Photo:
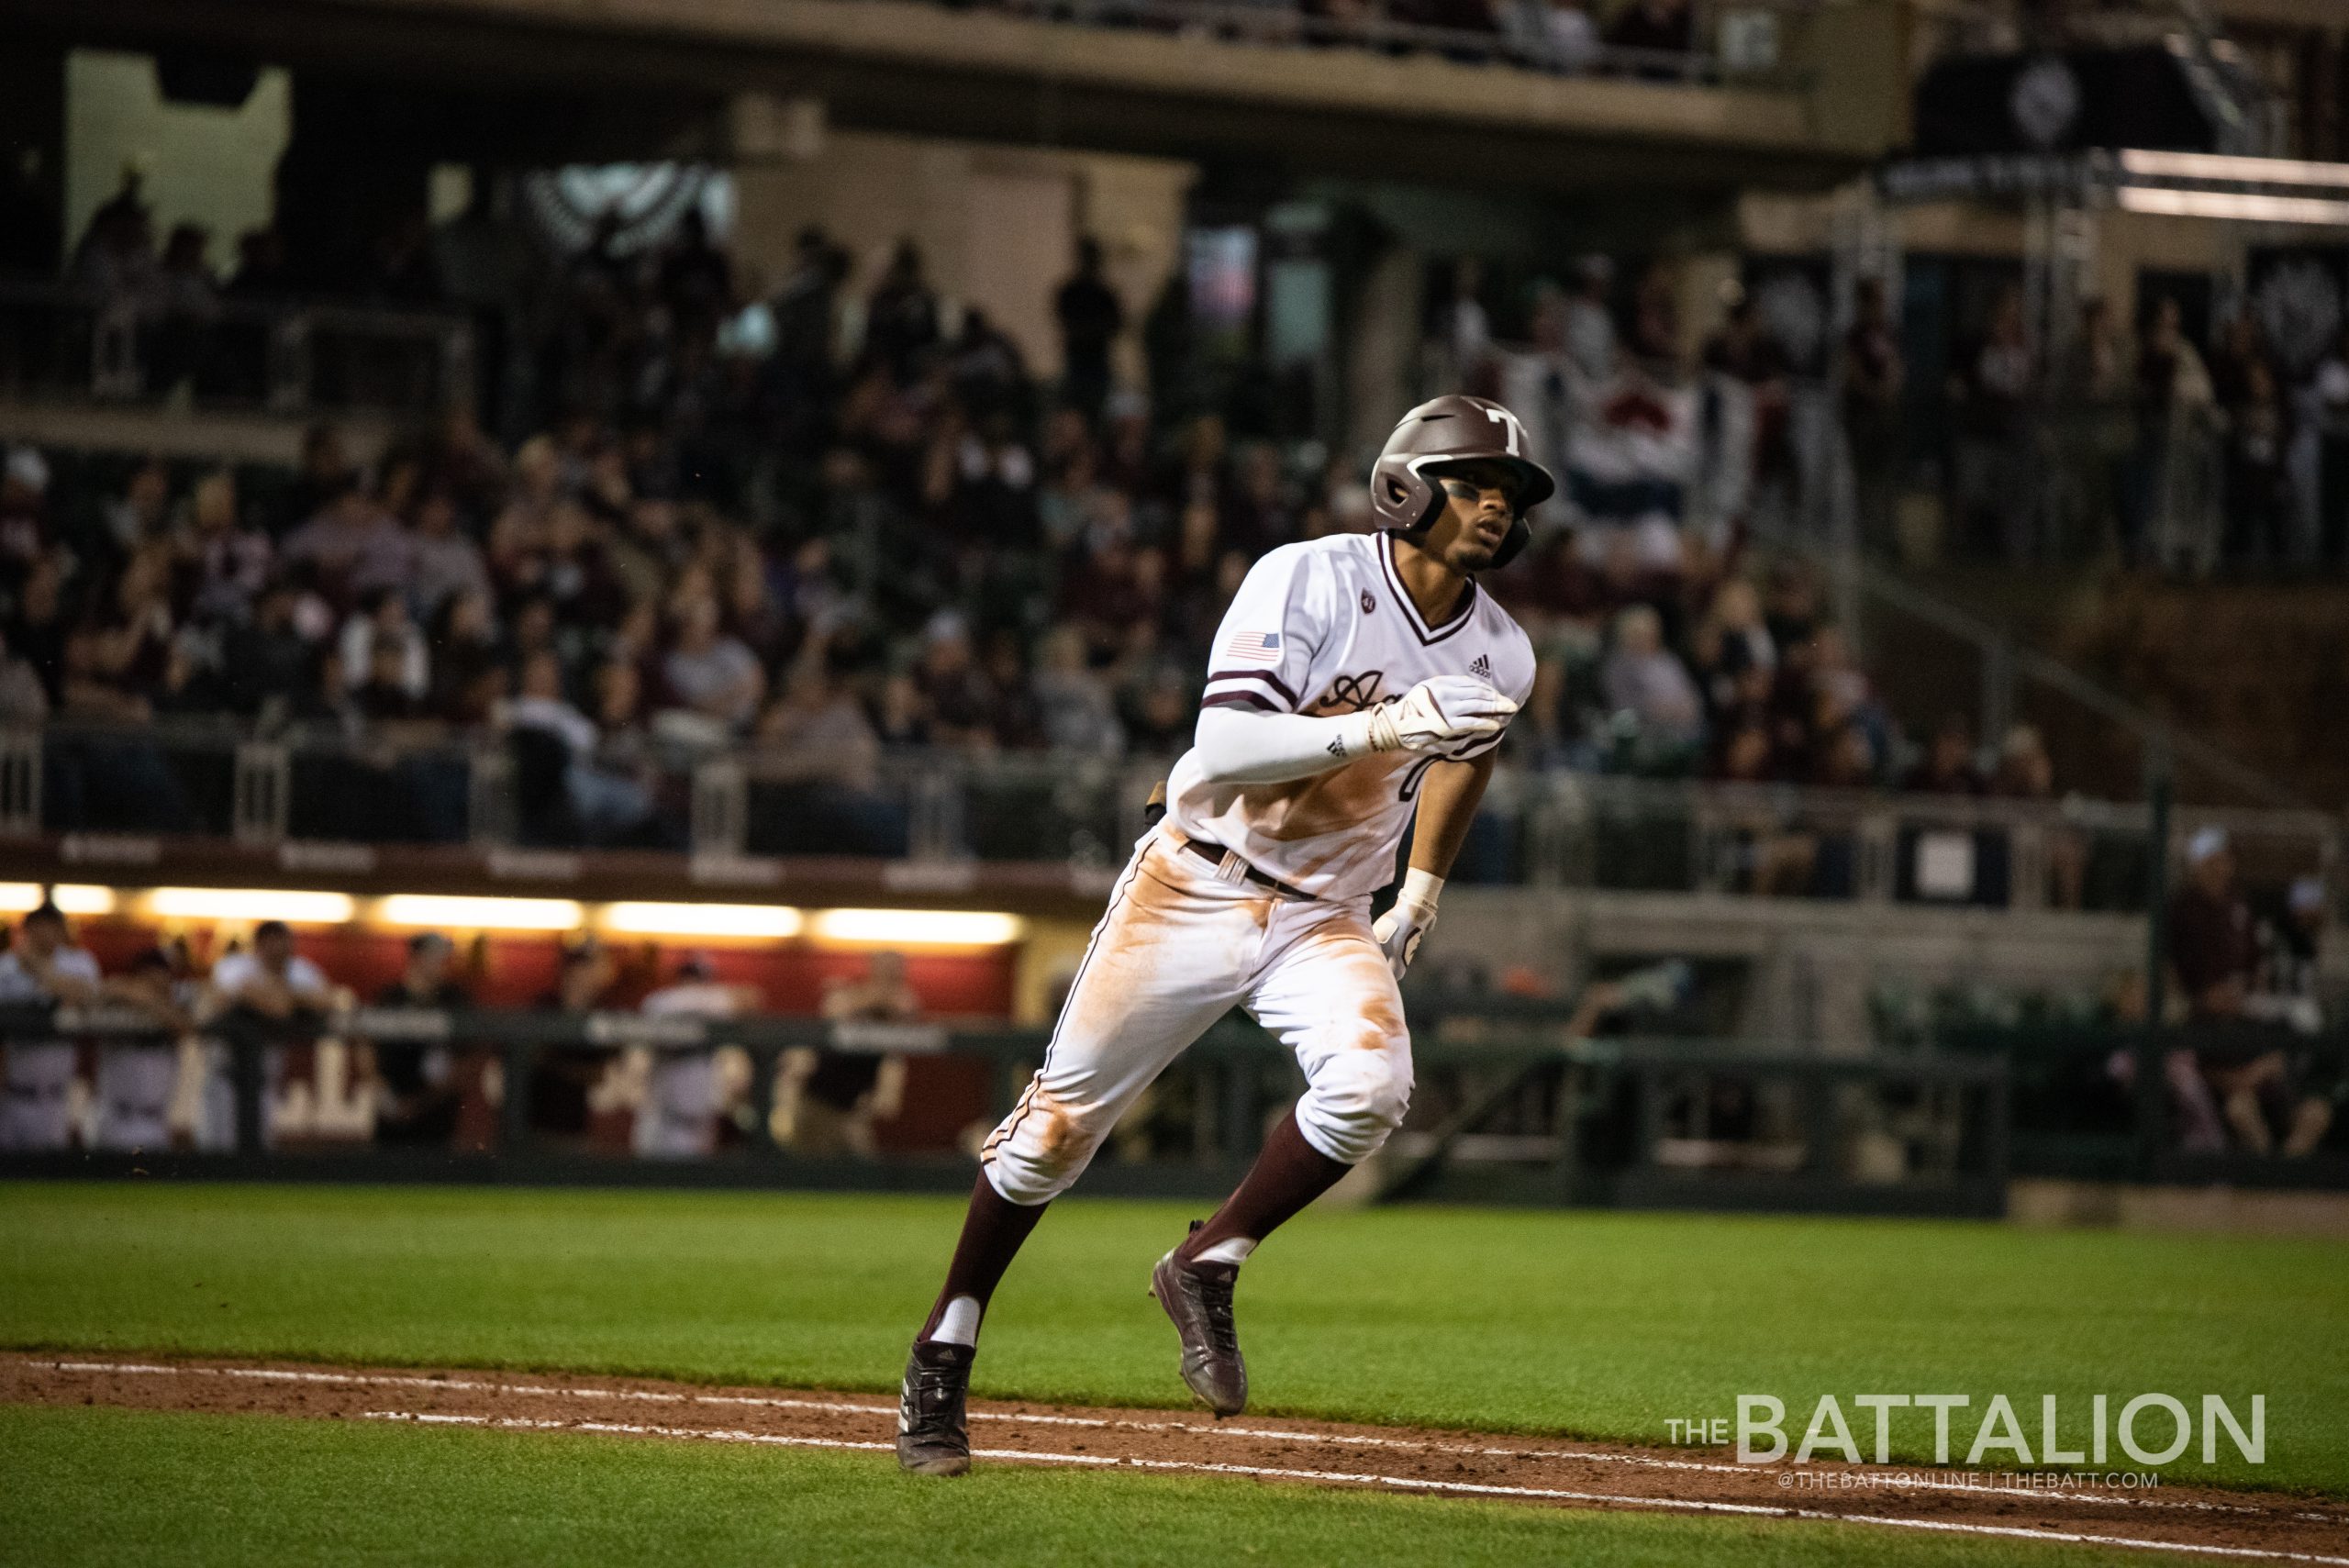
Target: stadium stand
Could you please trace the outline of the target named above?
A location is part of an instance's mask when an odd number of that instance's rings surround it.
[[[614,913],[684,868],[733,897],[793,866],[795,906],[741,906],[779,930],[807,909],[1000,889],[1067,918],[1138,831],[1146,786],[1190,737],[1209,637],[1251,561],[1284,542],[1370,527],[1355,408],[1216,307],[1213,255],[1168,270],[1145,311],[1108,277],[1114,238],[1074,228],[1066,259],[1021,254],[1008,308],[942,287],[922,235],[854,243],[808,221],[762,271],[699,205],[633,228],[615,207],[567,230],[485,169],[436,224],[407,196],[344,204],[333,239],[271,221],[229,236],[156,209],[134,168],[55,253],[0,282],[0,394],[31,430],[61,408],[106,414],[109,439],[17,439],[0,471],[0,818],[30,848],[14,908],[77,890],[114,973],[169,975],[184,1012],[209,1017],[219,964],[260,947],[250,914],[175,913],[155,863],[344,902],[293,936],[322,987],[440,994],[441,1040],[421,1048],[338,1000],[279,1039],[186,1030],[173,1140],[252,1152],[287,1137],[621,1151],[657,1074],[635,1035],[499,1034],[524,1003],[607,1020],[643,1005],[813,1014],[868,977],[647,941]],[[1508,401],[1562,481],[1522,561],[1486,584],[1532,633],[1541,674],[1457,876],[1497,900],[1443,982],[1452,1000],[1525,993],[1582,1040],[1625,973],[1636,1031],[1803,1040],[1865,1078],[1907,1051],[2021,1061],[2021,1033],[2063,1036],[2030,1062],[2013,1134],[2216,1158],[2316,1151],[2339,1085],[2319,978],[2340,824],[2327,810],[2234,811],[2339,798],[2339,751],[2307,722],[2336,682],[2349,338],[2305,340],[2268,305],[2214,313],[2209,279],[2170,273],[2137,286],[2126,327],[2100,296],[2058,301],[2001,258],[1859,255],[1839,237],[1831,264],[1627,246],[1425,258],[1393,395],[1464,388]],[[1108,33],[1372,55],[1691,91],[1752,79],[1684,4],[1223,7],[1145,4],[983,7]],[[950,1148],[1032,1040],[966,1041],[976,1070],[806,1031],[696,1062],[695,1149],[820,1141],[831,1154]],[[1641,1061],[1642,1169],[1759,1168],[1797,1147],[1826,1089],[1758,1091],[1709,1057]],[[1508,1125],[1557,1131],[1581,1058],[1456,1073],[1408,1129],[1417,1162]],[[2003,590],[2032,576],[2098,584],[2044,639],[2140,707],[1920,592],[1960,569]],[[1875,1085],[1868,1160],[1947,1175],[2010,1129],[1969,1109],[1899,1132],[1898,1092]],[[1015,968],[996,938],[913,963],[909,1012],[1008,1014]],[[2210,831],[2225,833],[2231,880],[2203,893],[2258,942],[2216,962],[2238,1000],[2221,1020],[2188,933],[2210,914],[2180,894]],[[528,940],[473,924],[378,917],[415,893],[561,904]],[[1206,1079],[1148,1112],[1150,1148],[1246,1144]],[[2259,1040],[2154,1051],[2133,1037],[2158,1007],[2195,1025],[2259,1025]],[[2147,922],[2168,932],[2169,997],[2146,996]],[[95,1146],[104,1072],[91,1069],[72,1124]],[[1753,1055],[1748,1077],[1810,1071]],[[885,943],[840,946],[887,972]]]

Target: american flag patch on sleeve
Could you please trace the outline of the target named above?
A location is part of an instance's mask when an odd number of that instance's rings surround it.
[[[1223,651],[1226,657],[1241,661],[1277,665],[1282,656],[1280,634],[1273,633],[1238,633],[1227,642]]]

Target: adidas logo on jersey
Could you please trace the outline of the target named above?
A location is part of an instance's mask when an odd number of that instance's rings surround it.
[[[1469,673],[1473,676],[1489,682],[1493,677],[1493,670],[1488,655],[1479,654],[1469,666]]]

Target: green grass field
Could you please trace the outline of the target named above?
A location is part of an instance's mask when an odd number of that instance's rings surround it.
[[[2272,1239],[2022,1230],[1994,1225],[1405,1208],[1307,1216],[1251,1262],[1240,1302],[1260,1410],[1664,1441],[1666,1418],[1731,1414],[1738,1393],[1776,1394],[1799,1421],[1821,1392],[2007,1393],[2035,1442],[2041,1394],[2084,1411],[2089,1394],[2220,1394],[2246,1414],[2251,1394],[2267,1396],[2267,1462],[2201,1467],[2198,1443],[2171,1479],[2349,1490],[2349,1249]],[[0,1345],[573,1370],[888,1390],[959,1221],[959,1202],[935,1198],[625,1192],[13,1184],[0,1189]],[[691,1541],[685,1561],[765,1555],[791,1518],[825,1520],[828,1561],[877,1560],[941,1508],[956,1527],[923,1561],[956,1561],[1000,1529],[1059,1529],[1032,1560],[1130,1559],[1132,1518],[1221,1519],[1219,1540],[1299,1561],[1531,1560],[1572,1544],[1576,1561],[1685,1561],[1708,1540],[1749,1561],[2004,1562],[2007,1549],[1840,1527],[1768,1531],[1769,1551],[1739,1544],[1749,1526],[1508,1511],[1499,1506],[1275,1491],[1162,1478],[999,1472],[952,1500],[905,1491],[878,1457],[675,1449],[581,1437],[343,1429],[247,1419],[10,1411],[0,1423],[0,1473],[45,1478],[0,1503],[0,1542],[56,1540],[18,1561],[124,1560],[202,1518],[242,1530],[283,1495],[283,1559],[344,1554],[297,1501],[382,1469],[373,1497],[495,1488],[477,1511],[384,1516],[382,1556],[529,1561],[629,1555],[645,1537]],[[1143,1292],[1146,1271],[1191,1211],[1166,1205],[1073,1200],[1048,1218],[990,1313],[978,1392],[1096,1403],[1180,1404],[1169,1332]],[[149,1487],[101,1533],[56,1535],[73,1498],[151,1454],[156,1476],[227,1466],[228,1487]],[[1929,1426],[1894,1426],[1898,1457],[1930,1460]]]
[[[858,1568],[995,1568],[1054,1563],[1483,1564],[1575,1563],[1588,1568],[1666,1568],[1692,1562],[1733,1562],[1744,1568],[2115,1568],[2110,1550],[1955,1540],[1848,1526],[1543,1511],[1494,1505],[1130,1474],[995,1469],[952,1483],[907,1483],[880,1456],[672,1446],[607,1438],[388,1428],[238,1418],[0,1408],[0,1562],[190,1568],[270,1563],[629,1564],[633,1568],[731,1563]]]

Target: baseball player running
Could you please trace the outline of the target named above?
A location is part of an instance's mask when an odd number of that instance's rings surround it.
[[[1507,563],[1529,539],[1523,513],[1553,493],[1553,476],[1525,456],[1522,427],[1497,403],[1450,395],[1411,410],[1389,439],[1370,482],[1385,533],[1330,537],[1278,548],[1256,562],[1217,632],[1194,746],[1170,773],[1165,818],[1141,840],[1097,925],[1037,1074],[982,1150],[982,1169],[943,1286],[916,1340],[904,1377],[897,1451],[906,1471],[959,1475],[970,1465],[964,1407],[979,1329],[990,1295],[1048,1204],[1074,1182],[1133,1097],[1230,1006],[1241,1006],[1296,1052],[1308,1084],[1228,1201],[1155,1265],[1150,1287],[1179,1334],[1183,1379],[1220,1417],[1241,1411],[1248,1391],[1231,1306],[1238,1270],[1264,1238],[1377,1150],[1403,1118],[1413,1079],[1397,982],[1435,917],[1440,889],[1481,799],[1504,728],[1534,682],[1534,659],[1526,635],[1475,585],[1475,572]],[[1392,876],[1399,839],[1416,816],[1412,857],[1394,908],[1373,924],[1367,906]]]

